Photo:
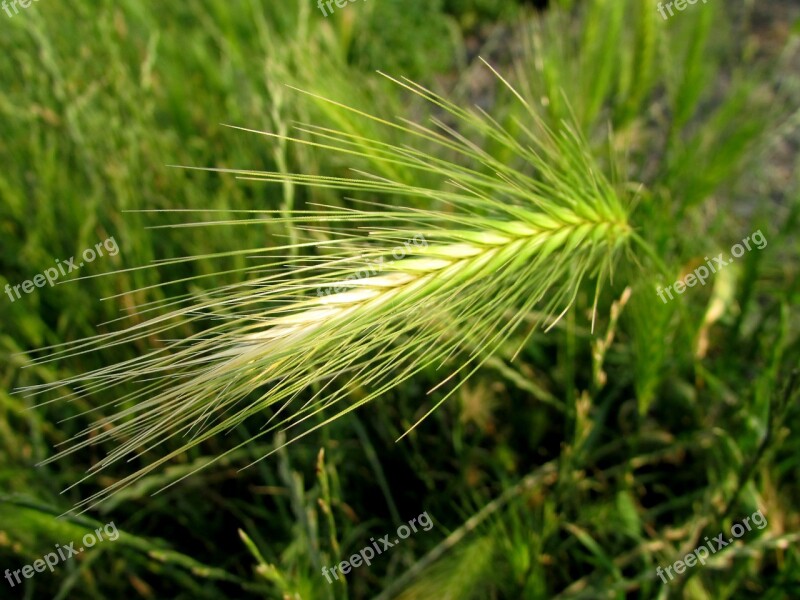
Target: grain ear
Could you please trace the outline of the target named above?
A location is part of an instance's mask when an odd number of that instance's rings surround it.
[[[271,223],[297,231],[310,228],[328,232],[327,238],[248,253],[262,257],[259,263],[240,271],[240,282],[174,302],[171,310],[135,326],[75,344],[73,351],[101,350],[122,340],[173,337],[173,341],[140,357],[34,390],[44,391],[69,382],[91,390],[126,389],[119,401],[134,400],[120,413],[86,429],[46,463],[99,442],[118,444],[90,469],[93,475],[117,461],[129,460],[176,437],[184,442],[81,504],[88,508],[199,444],[255,418],[265,421],[256,438],[289,429],[297,432],[287,444],[378,397],[430,365],[444,366],[449,372],[435,389],[443,389],[407,433],[453,394],[465,380],[524,325],[555,324],[574,303],[583,279],[598,273],[597,290],[631,235],[625,203],[594,162],[587,142],[571,126],[552,132],[533,111],[528,123],[513,135],[484,112],[471,112],[411,81],[391,80],[450,115],[451,125],[436,117],[433,127],[388,121],[356,111],[358,115],[404,136],[401,144],[308,126],[311,141],[257,131],[265,136],[339,152],[344,156],[371,156],[419,174],[427,186],[379,177],[335,178],[278,172],[232,171],[253,180],[351,191],[395,199],[425,198],[427,207],[396,205],[293,212],[269,211],[254,215],[251,225],[261,228],[265,214]],[[207,329],[185,337],[163,333],[213,317]],[[474,139],[491,140],[504,160],[481,150]],[[369,391],[354,399],[347,392],[355,386]],[[356,110],[330,101],[331,111]],[[66,348],[55,353],[62,357],[71,352]]]

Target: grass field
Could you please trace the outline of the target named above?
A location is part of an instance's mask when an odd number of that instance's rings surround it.
[[[126,0],[42,1],[0,12],[0,583],[0,598],[270,598],[281,599],[800,598],[800,315],[800,184],[800,9],[788,2],[696,3],[664,21],[652,0],[551,0],[546,7],[509,0],[371,0],[346,4],[326,17],[312,1],[202,0],[183,4]],[[384,265],[364,282],[365,257]]]

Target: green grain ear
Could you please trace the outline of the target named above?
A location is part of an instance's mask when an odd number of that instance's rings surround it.
[[[247,180],[349,191],[369,199],[347,209],[262,211],[234,224],[261,227],[264,220],[292,229],[299,239],[282,247],[252,250],[262,262],[242,272],[242,282],[175,303],[172,310],[129,329],[107,334],[55,352],[55,358],[89,348],[101,350],[122,340],[160,337],[177,324],[215,318],[205,330],[130,361],[36,389],[41,391],[65,384],[79,384],[84,390],[135,389],[118,398],[127,407],[85,431],[48,462],[90,445],[114,441],[117,446],[93,467],[92,475],[118,460],[131,460],[175,437],[185,438],[184,444],[81,503],[86,509],[207,439],[225,433],[253,416],[265,420],[261,436],[291,429],[291,442],[372,400],[431,365],[450,372],[424,416],[429,415],[522,326],[560,319],[574,302],[583,279],[594,273],[610,274],[617,252],[629,239],[626,204],[593,161],[585,140],[567,125],[551,131],[525,98],[500,78],[527,108],[528,118],[513,136],[484,113],[469,111],[409,80],[391,80],[449,116],[423,124],[385,120],[317,96],[332,112],[351,113],[406,141],[401,145],[326,128],[301,126],[310,138],[264,133],[266,141],[306,145],[353,160],[383,161],[438,182],[426,188],[365,173],[349,178],[275,172],[230,171]],[[481,150],[472,139],[492,139],[514,161],[510,165]],[[404,206],[409,198],[427,198],[430,208]],[[356,401],[345,392],[356,385],[368,391]],[[214,222],[185,223],[180,227],[211,227]],[[382,194],[385,205],[373,200]]]

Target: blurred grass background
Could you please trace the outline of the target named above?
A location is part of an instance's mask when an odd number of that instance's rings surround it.
[[[789,375],[798,362],[797,146],[791,118],[798,95],[795,10],[788,2],[746,3],[729,14],[718,7],[697,5],[665,25],[649,1],[556,2],[544,14],[512,0],[379,0],[350,4],[325,20],[311,2],[202,1],[189,4],[98,0],[68,4],[40,2],[10,18],[0,12],[0,287],[17,284],[113,234],[122,251],[81,268],[79,280],[0,302],[0,568],[13,570],[113,519],[124,535],[13,589],[0,579],[1,598],[367,598],[381,592],[406,598],[797,597],[800,593],[797,395]],[[161,474],[125,490],[89,518],[55,519],[98,485],[108,485],[134,465],[119,465],[92,484],[67,490],[98,457],[90,450],[45,468],[33,466],[103,411],[81,414],[114,398],[84,398],[33,408],[37,401],[10,390],[49,381],[141,355],[145,345],[123,344],[108,352],[28,368],[31,350],[137,322],[130,307],[232,282],[251,263],[242,255],[215,257],[158,268],[142,268],[158,260],[280,245],[291,232],[264,221],[249,227],[157,230],[149,226],[180,223],[180,214],[135,211],[183,208],[203,211],[201,218],[225,219],[237,210],[302,208],[307,202],[347,203],[331,191],[247,184],[232,177],[166,165],[263,169],[335,175],[357,165],[394,178],[417,177],[374,159],[345,165],[339,157],[222,127],[222,123],[287,134],[295,121],[323,122],[364,136],[391,136],[300,96],[283,84],[298,85],[380,114],[425,118],[424,109],[373,74],[376,69],[446,89],[463,103],[477,103],[510,124],[517,112],[474,61],[479,51],[497,66],[514,71],[532,98],[547,97],[553,123],[573,112],[589,137],[628,167],[620,179],[643,184],[640,223],[676,273],[703,254],[708,236],[719,241],[721,251],[762,226],[769,247],[749,255],[686,306],[662,305],[653,292],[634,294],[617,323],[604,321],[599,333],[617,335],[607,348],[590,335],[584,313],[572,314],[548,336],[537,333],[517,361],[499,355],[447,405],[400,444],[393,441],[418,419],[421,400],[440,375],[433,371],[249,470],[238,469],[274,448],[274,440],[254,443],[155,497],[150,494],[253,434],[245,428],[203,445]],[[770,524],[680,582],[663,587],[654,571],[693,550],[697,537],[714,536],[759,508]],[[319,572],[426,510],[437,524],[431,532],[416,534],[341,585],[329,586]],[[624,290],[616,285],[601,308],[605,316]]]

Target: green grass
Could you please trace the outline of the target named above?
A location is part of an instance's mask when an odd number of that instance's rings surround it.
[[[40,2],[10,19],[0,12],[2,62],[0,97],[0,287],[21,282],[113,234],[121,252],[86,265],[72,281],[0,303],[0,576],[113,519],[123,535],[1,594],[29,598],[391,598],[790,597],[798,589],[798,380],[792,376],[800,355],[797,264],[800,197],[797,176],[797,36],[766,42],[752,2],[731,11],[719,4],[696,5],[665,24],[646,0],[565,2],[538,16],[510,2],[377,3],[354,3],[325,20],[313,4],[204,1],[189,5],[101,1],[63,5]],[[320,378],[354,355],[351,345],[305,346],[288,374],[302,403],[334,390],[343,409],[369,402],[284,447],[295,431],[263,434],[272,406],[253,402],[266,390],[244,386],[250,419],[219,414],[226,428],[201,439],[169,438],[154,452],[130,443],[131,461],[116,461],[78,487],[71,487],[120,446],[100,443],[37,468],[82,430],[135,404],[116,401],[143,388],[121,380],[118,392],[60,383],[130,359],[144,378],[146,354],[222,325],[234,332],[238,310],[176,316],[171,333],[154,333],[50,363],[54,350],[37,350],[135,326],[179,300],[189,307],[227,291],[240,300],[264,272],[267,250],[289,244],[286,261],[336,256],[321,244],[355,225],[342,218],[368,207],[370,223],[396,229],[376,238],[389,248],[425,223],[433,234],[429,250],[475,238],[442,235],[446,227],[485,231],[492,219],[504,221],[536,190],[529,211],[598,201],[590,192],[596,181],[607,198],[618,198],[636,238],[602,270],[575,255],[461,290],[473,296],[440,295],[437,310],[461,313],[461,320],[416,310],[418,298],[409,294],[405,333],[450,327],[477,356],[475,374],[457,373],[447,400],[421,420],[451,389],[433,389],[461,365],[423,364],[413,377],[401,377],[408,340],[391,342],[386,315],[378,338],[365,320],[354,340],[395,385],[385,390],[370,380]],[[665,587],[654,573],[759,509],[770,523]],[[320,573],[425,510],[436,523],[431,531],[417,534],[333,586]],[[769,242],[667,305],[655,292],[760,228]],[[494,119],[489,127],[462,120],[373,72],[416,79],[466,111],[477,101]],[[435,128],[435,118],[477,144],[472,156],[365,116]],[[527,154],[536,118],[559,135],[576,122],[581,141],[546,150],[540,163]],[[493,66],[527,100],[528,108],[482,64],[465,65],[464,43],[478,31],[488,34]],[[87,515],[56,517],[136,473],[142,474]],[[372,185],[323,186],[320,177],[353,178],[354,170],[381,178]],[[256,181],[166,165],[272,172]],[[322,210],[338,217],[309,228],[292,218],[292,210]],[[448,184],[449,178],[484,190],[484,199],[462,215],[469,194]],[[517,290],[513,309],[486,318],[504,290]],[[490,347],[480,334],[518,320],[519,326]],[[348,273],[347,269],[306,280],[312,291]],[[32,386],[53,387],[46,397],[11,392]],[[222,123],[276,133],[271,138],[222,127]],[[196,384],[191,397],[201,402],[209,388]],[[570,303],[570,308],[548,333],[542,330]],[[309,418],[307,429],[322,424],[327,413]]]

